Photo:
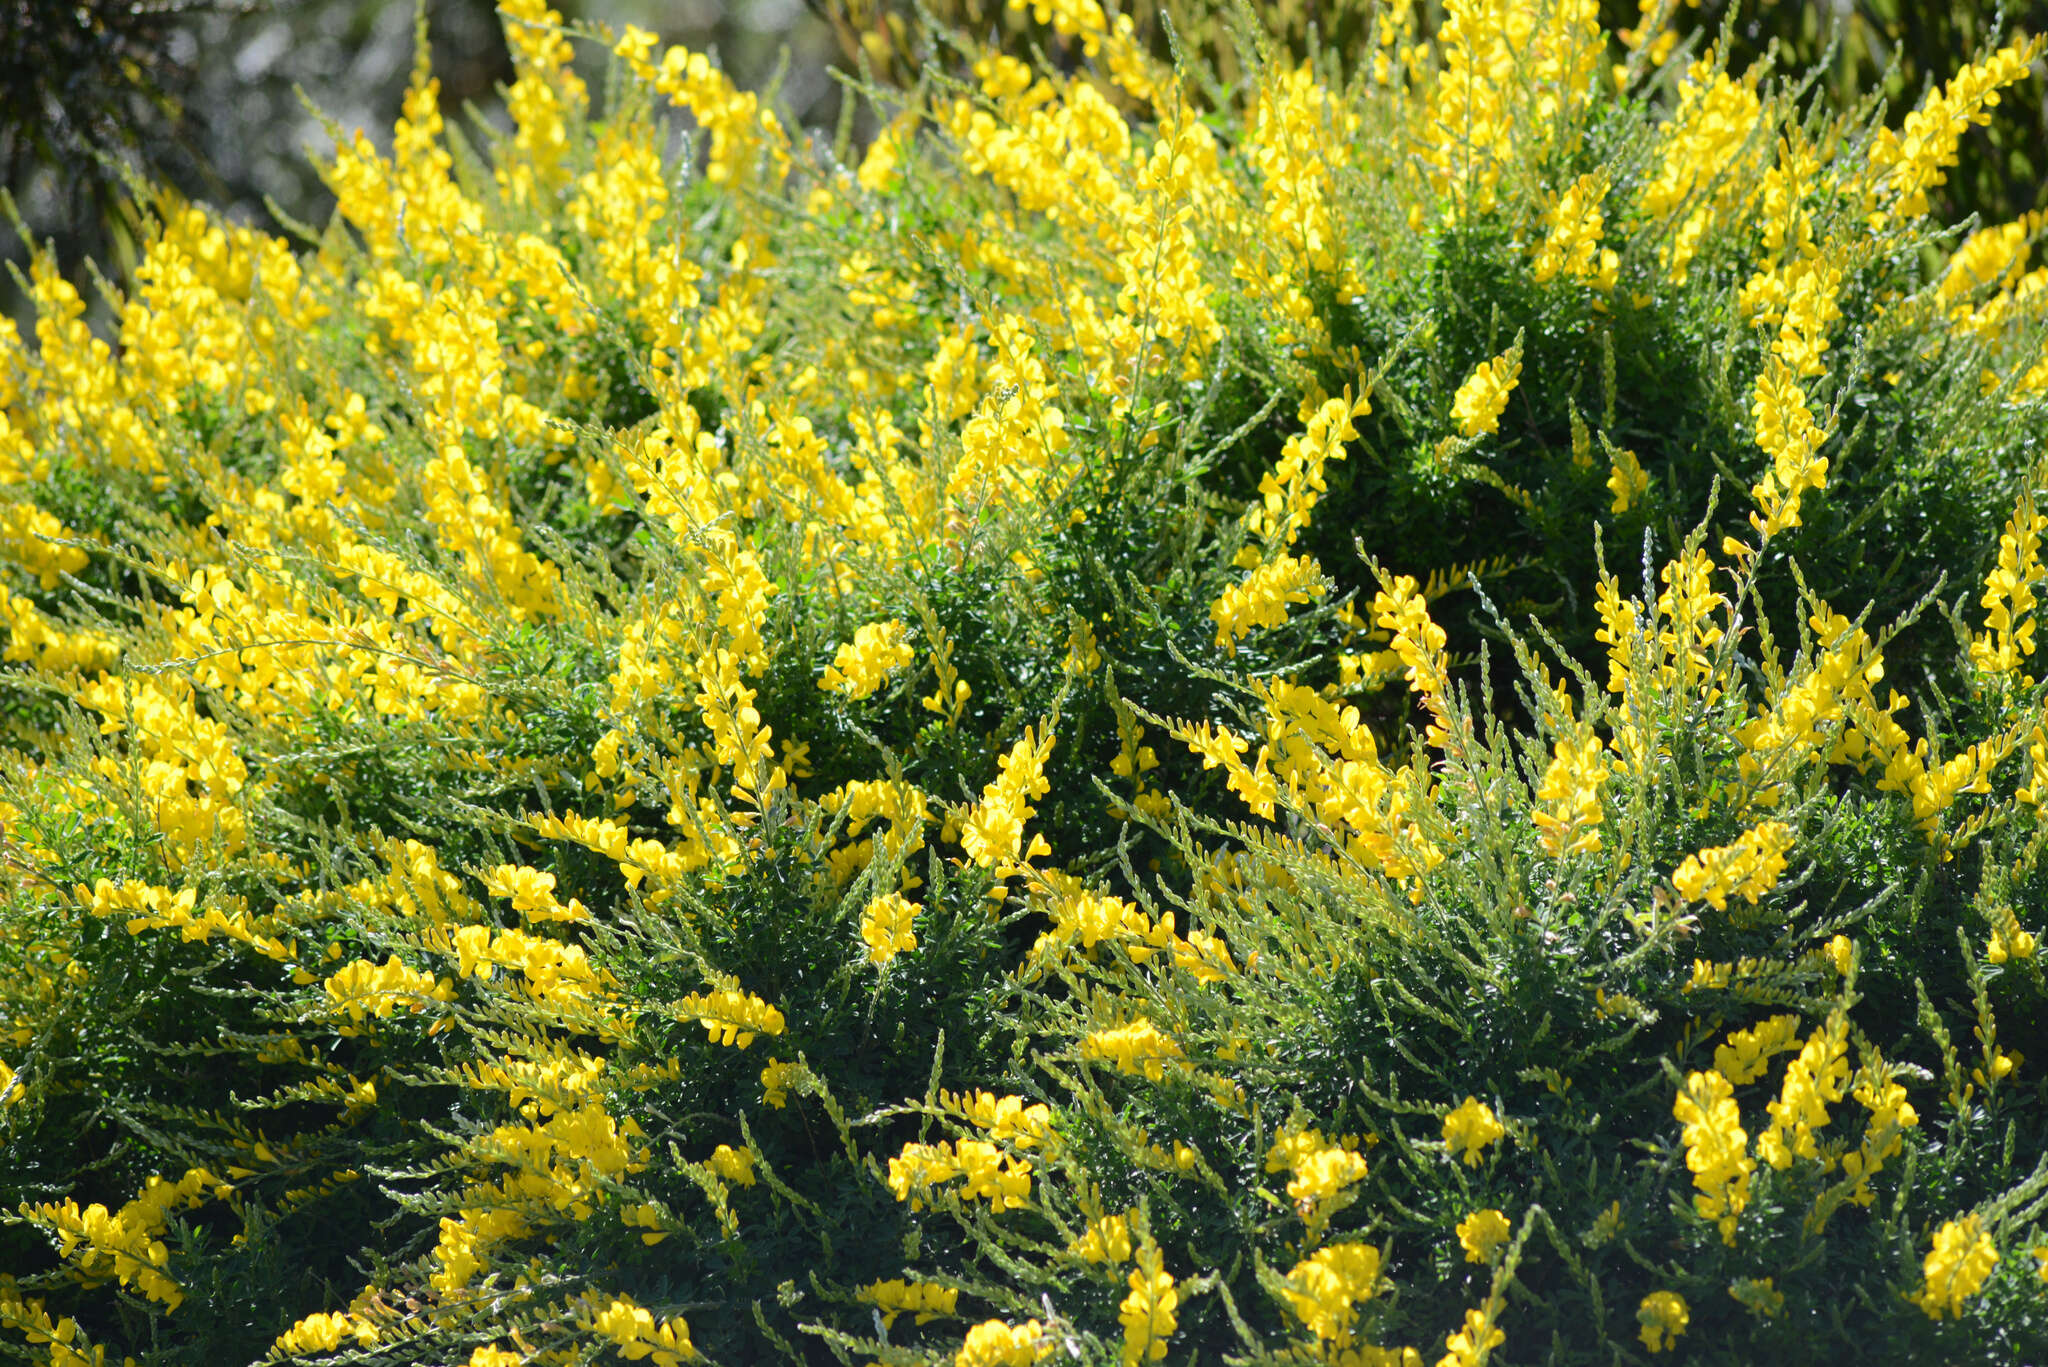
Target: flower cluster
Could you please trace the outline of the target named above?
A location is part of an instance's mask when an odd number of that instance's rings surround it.
[[[1717,911],[1725,911],[1729,898],[1738,895],[1753,905],[1776,885],[1786,866],[1786,855],[1793,845],[1793,832],[1785,822],[1768,821],[1746,831],[1731,845],[1704,849],[1688,856],[1673,875],[1673,884],[1688,900],[1705,900]]]
[[[870,697],[890,674],[910,664],[915,654],[905,641],[906,627],[900,621],[866,624],[857,630],[853,642],[839,646],[832,664],[825,671],[819,686],[855,701]]]
[[[1086,0],[827,8],[861,69],[836,142],[691,50],[509,0],[503,121],[456,130],[424,51],[388,139],[336,128],[332,219],[296,243],[166,197],[136,213],[132,266],[88,298],[35,243],[0,344],[0,1192],[18,1267],[0,1281],[0,1352],[75,1367],[262,1357],[438,1363],[815,1359],[987,1367],[1046,1361],[1313,1360],[1352,1367],[1477,1367],[1514,1337],[1568,1363],[1649,1354],[1878,1358],[1937,1336],[1967,1358],[2026,1342],[2040,1221],[2041,928],[2048,710],[2032,672],[2044,595],[2039,435],[2048,403],[2048,286],[2036,215],[1957,236],[1925,215],[1961,144],[2042,50],[2017,37],[1896,115],[1742,65],[1739,48],[1682,46],[1654,0],[1614,47],[1591,0],[1336,6],[1304,49],[1287,7],[1178,6],[1170,26]]]
[[[736,981],[729,981],[709,992],[688,995],[678,1006],[679,1013],[686,1017],[693,1017],[703,1025],[713,1043],[746,1049],[759,1034],[780,1035],[785,1031],[785,1018],[781,1012],[754,994],[741,992]]]
[[[1032,1163],[1007,1154],[985,1140],[963,1140],[932,1145],[916,1143],[906,1145],[901,1154],[889,1160],[887,1184],[898,1201],[908,1201],[916,1211],[938,1185],[956,1178],[965,1179],[959,1195],[965,1200],[986,1199],[996,1213],[1024,1206],[1030,1199]]]
[[[1938,1320],[1945,1314],[1958,1318],[1963,1312],[1963,1303],[1980,1291],[2001,1258],[1989,1234],[1983,1230],[1977,1216],[1973,1215],[1945,1222],[1934,1234],[1933,1244],[1923,1263],[1923,1284],[1914,1300],[1929,1317]]]
[[[1093,1031],[1082,1040],[1082,1057],[1105,1061],[1121,1072],[1158,1081],[1162,1080],[1166,1069],[1182,1059],[1183,1051],[1174,1037],[1159,1030],[1148,1017],[1138,1016],[1125,1025]]]
[[[1459,387],[1453,399],[1452,414],[1462,435],[1470,437],[1497,432],[1500,419],[1522,373],[1519,348],[1480,363]]]
[[[1000,778],[984,787],[981,802],[971,809],[961,827],[961,845],[973,861],[984,866],[999,865],[1052,853],[1042,836],[1034,835],[1027,848],[1023,839],[1023,825],[1035,813],[1029,802],[1050,790],[1042,772],[1055,742],[1050,730],[1040,742],[1029,727],[1024,735],[999,762]]]
[[[1469,1095],[1463,1103],[1445,1115],[1442,1126],[1442,1136],[1448,1153],[1455,1157],[1461,1156],[1468,1167],[1478,1167],[1485,1149],[1505,1136],[1506,1131],[1490,1106]]]

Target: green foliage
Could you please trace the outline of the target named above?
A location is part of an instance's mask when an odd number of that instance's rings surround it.
[[[699,56],[509,3],[511,131],[451,134],[423,62],[388,156],[348,139],[322,171],[341,207],[300,249],[163,200],[104,341],[46,254],[28,277],[36,344],[0,337],[0,593],[7,756],[0,785],[0,1356],[30,1362],[530,1362],[1311,1363],[2016,1361],[2048,1351],[2048,986],[2038,945],[2048,718],[2035,666],[2048,332],[2027,220],[1964,237],[1927,213],[1954,145],[1784,78],[1663,60],[1654,32],[1610,39],[1587,6],[1455,6],[1435,37],[1394,4],[1307,67],[1215,13],[1172,69],[1092,3],[1049,6],[1040,51],[938,30],[870,53],[880,137],[859,159],[801,138]],[[2026,43],[1979,55],[1932,112],[1966,126],[2039,55]],[[576,73],[574,44],[611,52],[601,93]],[[657,101],[698,123],[676,158]]]

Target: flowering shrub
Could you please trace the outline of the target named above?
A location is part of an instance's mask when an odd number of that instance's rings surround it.
[[[874,90],[884,130],[861,155],[800,138],[699,54],[566,27],[538,0],[511,0],[512,128],[471,142],[444,127],[423,65],[386,153],[357,135],[323,167],[340,211],[302,250],[165,200],[105,340],[71,284],[37,261],[35,342],[0,338],[6,717],[0,934],[0,1352],[47,1363],[748,1361],[1478,1363],[1493,1359],[2018,1361],[2048,1349],[2048,995],[2040,952],[2048,719],[2034,665],[2048,397],[2048,271],[2027,268],[2036,223],[1951,229],[1924,216],[1960,138],[2041,55],[2022,37],[1978,56],[1894,126],[1806,99],[1798,83],[1596,27],[1592,5],[1455,3],[1427,42],[1405,3],[1380,9],[1367,48],[1297,65],[1245,33],[1237,88],[1162,64],[1092,0],[1039,4],[1032,59],[936,33],[915,87]],[[579,41],[610,53],[601,102],[570,63]],[[688,157],[664,157],[668,108],[695,119]]]

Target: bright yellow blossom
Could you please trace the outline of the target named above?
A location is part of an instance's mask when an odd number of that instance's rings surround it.
[[[1276,628],[1287,624],[1289,606],[1305,604],[1328,593],[1327,583],[1314,559],[1285,553],[1252,569],[1242,581],[1229,587],[1211,606],[1211,616],[1217,627],[1215,643],[1235,653],[1237,643],[1256,628]]]
[[[1128,1276],[1129,1293],[1120,1305],[1119,1319],[1124,1331],[1121,1359],[1125,1367],[1162,1360],[1167,1355],[1168,1343],[1178,1324],[1174,1313],[1179,1300],[1174,1278],[1163,1270],[1159,1248],[1149,1244],[1137,1250],[1135,1268]]]
[[[1297,1264],[1288,1272],[1283,1297],[1313,1335],[1340,1348],[1351,1345],[1356,1303],[1374,1297],[1380,1289],[1381,1252],[1373,1245],[1345,1242],[1326,1246]]]
[[[1467,1165],[1476,1168],[1485,1149],[1507,1133],[1491,1108],[1470,1095],[1463,1103],[1445,1116],[1442,1131],[1447,1150],[1453,1156],[1461,1156]]]
[[[1287,1192],[1298,1213],[1316,1229],[1341,1205],[1338,1199],[1349,1187],[1367,1176],[1367,1161],[1342,1143],[1327,1143],[1318,1129],[1283,1133],[1269,1149],[1264,1166],[1267,1172],[1291,1171]]]
[[[1992,963],[2003,963],[2012,960],[2024,961],[2032,958],[2037,950],[2037,937],[2021,926],[2013,909],[2008,905],[2002,905],[1994,910],[1991,936],[1985,951],[1986,959]]]
[[[707,1165],[722,1178],[736,1185],[750,1187],[756,1184],[754,1169],[755,1158],[751,1149],[743,1146],[737,1149],[720,1143],[707,1161]]]
[[[1736,1223],[1749,1200],[1751,1177],[1757,1167],[1748,1150],[1748,1140],[1730,1082],[1719,1071],[1690,1072],[1674,1102],[1673,1115],[1682,1122],[1687,1163],[1697,1190],[1693,1202],[1700,1216],[1717,1221],[1724,1243],[1733,1245]]]
[[[914,1313],[917,1325],[923,1325],[941,1316],[955,1314],[959,1292],[955,1289],[928,1282],[908,1281],[899,1278],[873,1282],[861,1288],[860,1297],[880,1308],[885,1328],[893,1326],[898,1315],[907,1312]]]
[[[1588,731],[1556,741],[1553,760],[1535,794],[1544,805],[1533,812],[1531,818],[1539,828],[1541,846],[1552,857],[1597,852],[1603,847],[1598,829],[1602,820],[1601,792],[1609,773],[1604,743],[1598,735]]]
[[[1995,1245],[1974,1214],[1959,1220],[1946,1221],[1935,1234],[1932,1247],[1923,1262],[1923,1285],[1918,1295],[1910,1297],[1930,1318],[1938,1320],[1945,1314],[1960,1319],[1964,1301],[1979,1292],[2001,1258]]]
[[[1846,1060],[1847,1022],[1839,1009],[1810,1035],[1797,1056],[1787,1065],[1779,1098],[1767,1105],[1772,1122],[1757,1136],[1756,1155],[1780,1171],[1790,1166],[1794,1157],[1818,1158],[1816,1133],[1829,1123],[1828,1105],[1841,1101],[1847,1092],[1850,1071]]]
[[[1685,1333],[1690,1319],[1689,1308],[1683,1298],[1675,1292],[1659,1290],[1644,1297],[1636,1315],[1641,1325],[1640,1338],[1652,1354],[1675,1349],[1678,1337]]]
[[[1782,1014],[1771,1017],[1751,1028],[1730,1032],[1725,1043],[1715,1050],[1715,1069],[1735,1086],[1747,1085],[1763,1075],[1772,1057],[1795,1046],[1800,1019],[1794,1015]]]
[[[971,1328],[953,1360],[954,1367],[1030,1367],[1045,1356],[1049,1347],[1043,1326],[1035,1319],[1013,1326],[999,1320],[989,1320]]]
[[[1971,125],[1989,123],[1988,108],[1998,102],[1998,88],[2022,80],[2042,50],[2042,37],[2017,38],[1982,62],[1965,66],[1938,91],[1930,91],[1919,107],[1907,115],[1902,130],[1881,129],[1870,158],[1884,188],[1895,198],[1895,212],[1902,217],[1918,216],[1928,210],[1927,190],[1945,183],[1944,169],[1954,164],[1961,138]]]
[[[791,1080],[800,1070],[800,1065],[783,1062],[771,1057],[761,1071],[759,1079],[763,1090],[763,1097],[767,1104],[776,1109],[785,1109],[787,1102],[787,1089]]]
[[[868,959],[879,966],[889,963],[898,953],[916,949],[919,942],[913,928],[922,907],[896,893],[888,893],[870,902],[861,916],[861,936],[869,947]]]
[[[710,992],[688,995],[679,1005],[680,1014],[697,1019],[708,1032],[711,1042],[743,1049],[749,1047],[758,1034],[780,1035],[786,1029],[783,1014],[756,995],[739,991],[737,981],[729,979]]]
[[[1532,270],[1538,283],[1546,282],[1561,273],[1610,288],[1620,261],[1613,251],[1598,247],[1605,222],[1600,205],[1608,189],[1608,176],[1603,170],[1582,174],[1564,191],[1544,217],[1549,230],[1535,251]]]
[[[866,624],[857,629],[853,643],[839,645],[833,662],[825,671],[818,686],[855,702],[871,696],[892,673],[908,665],[916,655],[905,640],[907,628],[901,621],[889,621]]]
[[[1511,1227],[1503,1212],[1491,1208],[1470,1214],[1456,1226],[1456,1234],[1468,1262],[1490,1263],[1497,1248],[1510,1238]]]
[[[1705,900],[1718,911],[1725,911],[1729,897],[1738,895],[1753,905],[1776,885],[1787,864],[1785,856],[1793,846],[1793,830],[1783,822],[1769,821],[1744,832],[1731,845],[1707,848],[1687,857],[1673,876],[1673,884],[1687,900]]]
[[[275,1349],[286,1356],[306,1356],[330,1353],[346,1339],[361,1347],[373,1347],[378,1342],[379,1334],[374,1324],[346,1313],[316,1313],[298,1321],[275,1341]]]
[[[1181,1047],[1172,1037],[1162,1032],[1146,1016],[1138,1016],[1126,1025],[1093,1031],[1082,1040],[1081,1051],[1082,1057],[1109,1062],[1121,1072],[1155,1081],[1164,1080],[1164,1070],[1184,1057]]]
[[[1023,825],[1035,813],[1029,801],[1050,791],[1042,772],[1055,740],[1049,731],[1042,742],[1035,739],[1034,729],[1027,727],[1025,734],[1000,761],[1000,778],[983,788],[982,801],[970,810],[961,828],[961,845],[976,864],[987,868],[1050,853],[1041,836],[1035,836],[1027,847],[1023,839]]]
[[[1629,512],[1647,497],[1649,486],[1649,476],[1635,454],[1630,450],[1618,448],[1612,451],[1610,473],[1606,486],[1613,496],[1610,511],[1618,515]]]
[[[646,1358],[659,1367],[680,1367],[681,1363],[700,1357],[692,1343],[687,1323],[680,1317],[657,1320],[652,1312],[625,1296],[606,1297],[600,1294],[586,1299],[587,1323],[592,1330],[618,1347],[622,1355],[635,1360]]]
[[[1468,437],[1497,432],[1500,418],[1521,375],[1520,352],[1518,346],[1479,364],[1459,388],[1453,400],[1452,414],[1462,435]]]
[[[1505,1335],[1494,1323],[1495,1305],[1491,1301],[1484,1310],[1466,1310],[1463,1326],[1446,1338],[1447,1353],[1437,1362],[1436,1367],[1478,1367],[1490,1357],[1491,1350],[1505,1341]]]
[[[1997,562],[1987,578],[1981,604],[1986,612],[1984,632],[1972,638],[1970,652],[1973,663],[1989,675],[2017,673],[2023,658],[2035,653],[2035,589],[2048,575],[2041,558],[2042,536],[2048,529],[2048,515],[2038,511],[2032,489],[2025,491],[2000,537]]]

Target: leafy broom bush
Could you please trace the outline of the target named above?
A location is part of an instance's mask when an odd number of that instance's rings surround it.
[[[164,199],[108,340],[45,256],[29,281],[39,321],[0,369],[8,735],[0,989],[0,1350],[33,1363],[754,1361],[1002,1363],[2019,1360],[2048,1351],[2048,1013],[2038,944],[2048,732],[2034,675],[2048,347],[2032,223],[1942,226],[1925,213],[1960,137],[2040,55],[2019,37],[1979,54],[1894,127],[1774,73],[1601,32],[1587,7],[1455,4],[1427,43],[1404,4],[1374,12],[1365,46],[1295,64],[1237,18],[1239,85],[1160,65],[1092,2],[1042,5],[1031,48],[926,32],[915,85],[868,90],[886,131],[861,153],[798,138],[700,55],[580,29],[516,0],[511,131],[444,128],[424,65],[386,153],[355,137],[323,169],[341,210],[302,250]],[[612,54],[600,99],[570,69],[576,41]],[[669,106],[694,117],[689,156],[664,159]]]

